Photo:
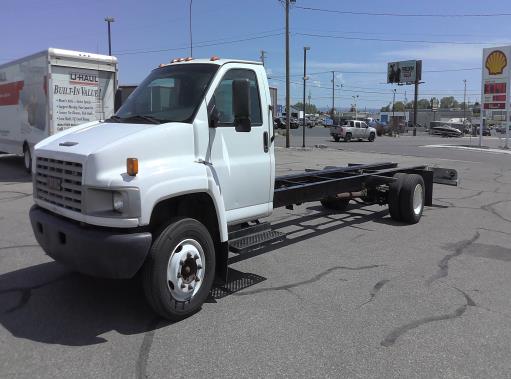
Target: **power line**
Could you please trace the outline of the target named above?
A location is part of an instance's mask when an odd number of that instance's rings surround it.
[[[210,43],[206,43],[202,42],[194,43],[194,48],[198,48],[216,46],[238,43],[243,42],[260,39],[278,36],[285,34],[281,32],[282,33],[269,34],[231,40],[220,42]],[[127,55],[138,54],[157,53],[162,52],[184,50],[188,50],[190,46],[182,46],[184,47],[166,48],[162,49],[146,50],[143,49],[120,52],[115,52],[115,55]]]
[[[441,14],[415,13],[405,13],[383,12],[372,12],[350,11],[335,10],[310,7],[306,7],[295,5],[295,8],[310,11],[322,12],[327,13],[346,14],[353,15],[374,16],[397,17],[428,17],[451,18],[480,17],[502,17],[511,16],[511,13],[484,13],[460,14],[450,13],[452,14],[445,13]]]
[[[328,38],[348,40],[367,41],[388,42],[411,43],[439,44],[460,45],[492,45],[497,44],[494,42],[476,42],[454,41],[445,41],[423,40],[410,40],[396,39],[374,38],[355,37],[343,36],[339,36],[319,34],[294,32],[295,35],[305,36],[319,38]],[[503,42],[504,45],[509,42]]]

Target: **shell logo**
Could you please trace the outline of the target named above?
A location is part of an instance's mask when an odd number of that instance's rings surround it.
[[[489,75],[498,75],[502,74],[504,69],[507,65],[507,58],[505,54],[500,50],[495,50],[489,54],[486,60],[485,67],[488,69]]]

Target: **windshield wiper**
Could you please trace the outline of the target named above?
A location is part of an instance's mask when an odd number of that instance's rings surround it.
[[[121,117],[114,115],[113,114],[110,118],[103,120],[106,122],[121,122]]]
[[[167,121],[159,119],[152,116],[144,115],[135,115],[123,119],[126,120],[143,120],[153,124],[160,124]]]

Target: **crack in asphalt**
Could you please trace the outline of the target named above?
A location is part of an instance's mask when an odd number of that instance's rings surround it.
[[[5,250],[13,249],[18,248],[24,248],[35,247],[39,247],[39,245],[37,244],[29,244],[27,245],[17,245],[2,247],[0,247],[0,251]]]
[[[492,232],[498,233],[511,236],[511,232],[507,232],[496,230],[495,229],[483,228],[480,227],[476,229],[481,230]]]
[[[358,308],[360,308],[369,303],[373,301],[377,294],[381,289],[384,285],[390,281],[389,279],[385,279],[377,282],[373,287],[373,288],[370,293],[370,298],[365,302],[361,304]]]
[[[144,332],[144,337],[141,345],[139,351],[138,357],[136,363],[136,375],[137,379],[144,379],[148,377],[147,370],[147,365],[149,356],[152,346],[154,338],[156,328],[160,322],[160,318],[154,318],[149,321],[147,327],[148,331]]]
[[[29,301],[32,295],[33,291],[41,288],[55,283],[65,279],[71,275],[71,272],[66,274],[58,277],[50,281],[37,285],[26,287],[17,287],[4,290],[0,290],[0,295],[11,293],[20,293],[20,298],[17,304],[10,308],[3,313],[11,313],[16,311],[20,309],[26,305]]]
[[[346,266],[338,266],[330,268],[316,275],[310,279],[286,285],[281,286],[258,289],[250,291],[245,292],[241,292],[233,294],[233,296],[244,296],[251,295],[264,292],[276,291],[280,291],[282,290],[287,291],[293,288],[306,284],[310,284],[319,281],[323,277],[327,275],[332,272],[340,270],[351,270],[355,271],[376,268],[384,265],[369,265],[367,266],[352,267]],[[345,279],[339,279],[342,281],[348,281]]]
[[[440,321],[449,320],[461,317],[466,311],[469,306],[476,306],[476,303],[463,291],[455,287],[452,287],[459,292],[464,296],[465,300],[465,304],[459,307],[453,312],[446,314],[435,316],[426,317],[418,320],[413,321],[400,327],[396,328],[387,335],[384,338],[380,343],[381,346],[388,347],[393,346],[396,340],[404,334],[422,325],[434,322]]]
[[[497,217],[506,222],[511,223],[511,219],[509,219],[503,216],[494,209],[493,206],[503,203],[509,202],[511,200],[498,200],[500,201],[495,201],[495,202],[484,205],[481,206],[480,209],[484,210],[492,214]]]
[[[14,201],[17,200],[22,199],[33,195],[31,193],[29,194],[23,192],[15,191],[0,191],[0,194],[10,193],[11,194],[16,194],[13,196],[4,198],[0,198],[0,202]]]
[[[429,285],[435,281],[441,278],[448,276],[449,265],[449,261],[454,258],[462,254],[464,250],[480,238],[480,233],[476,232],[472,238],[468,240],[463,240],[455,244],[450,250],[454,249],[454,252],[445,256],[438,264],[438,271],[434,274],[427,280],[426,284]]]

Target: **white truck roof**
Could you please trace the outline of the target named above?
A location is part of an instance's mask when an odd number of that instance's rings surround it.
[[[14,60],[0,65],[0,68],[12,65],[13,64],[24,61],[43,55],[47,55],[51,58],[70,58],[74,59],[87,60],[95,62],[99,62],[109,64],[117,64],[117,58],[113,56],[89,53],[55,48],[48,48],[48,49],[20,58]]]
[[[197,59],[185,60],[177,62],[173,62],[165,63],[161,64],[160,67],[171,65],[183,64],[198,63],[202,63],[215,64],[220,66],[229,63],[236,63],[249,64],[262,65],[262,62],[256,61],[245,60],[233,59],[217,59],[213,60],[210,58],[199,58]]]

